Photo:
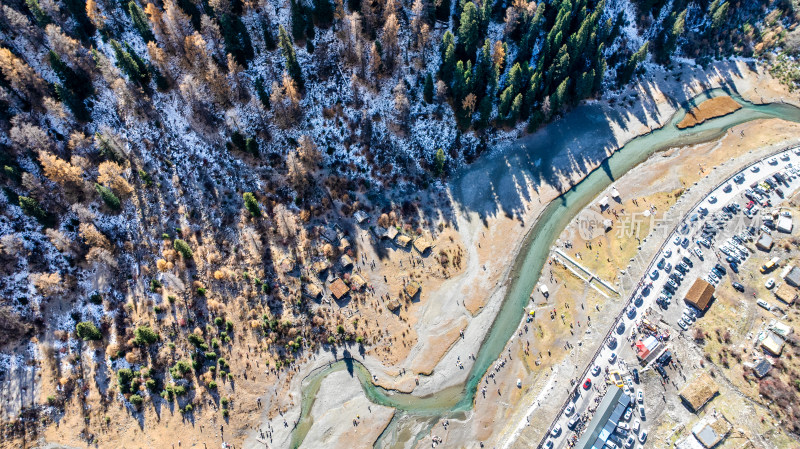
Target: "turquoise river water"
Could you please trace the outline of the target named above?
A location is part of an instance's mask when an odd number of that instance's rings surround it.
[[[707,92],[682,105],[665,126],[631,140],[582,180],[549,204],[529,230],[511,271],[510,285],[503,303],[476,356],[476,360],[465,383],[423,397],[384,389],[373,384],[368,370],[356,360],[345,359],[315,371],[303,381],[300,419],[292,435],[292,449],[300,446],[313,423],[310,411],[322,381],[331,372],[347,369],[358,378],[365,394],[373,403],[396,408],[396,415],[376,442],[375,447],[396,448],[407,447],[427,433],[428,428],[444,417],[457,418],[472,408],[478,384],[485,373],[499,356],[521,322],[532,290],[536,284],[553,243],[560,233],[579,212],[614,181],[658,151],[717,139],[733,126],[757,119],[776,118],[800,122],[800,109],[784,103],[756,105],[746,101],[736,94],[715,89]],[[549,163],[554,155],[563,154],[568,149],[574,154],[581,154],[582,147],[614,145],[614,140],[609,121],[621,122],[621,117],[611,117],[599,105],[581,105],[538,132],[521,139],[500,153],[480,158],[454,177],[450,187],[461,208],[482,215],[501,213],[514,214],[522,204],[522,199],[509,199],[498,205],[491,198],[515,198],[502,192],[515,188],[522,178],[535,182],[554,180]],[[675,126],[693,104],[721,94],[729,94],[744,107],[731,114],[710,120],[696,127],[680,130]],[[478,180],[486,185],[486,189],[476,189],[473,184]]]

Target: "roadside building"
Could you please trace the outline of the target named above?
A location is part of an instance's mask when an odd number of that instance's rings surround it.
[[[778,231],[786,233],[791,233],[793,228],[793,222],[791,217],[781,216],[778,220],[776,227]]]
[[[614,386],[609,386],[608,391],[598,406],[592,419],[587,426],[583,434],[573,449],[600,449],[604,447],[611,436],[624,413],[631,402],[631,398],[623,392],[622,388]]]
[[[331,265],[329,261],[327,259],[323,259],[315,262],[312,265],[312,271],[314,271],[318,276],[322,274],[329,269]]]
[[[715,291],[715,287],[702,278],[697,278],[694,283],[687,292],[684,300],[696,308],[701,311],[706,311]]]
[[[798,297],[797,289],[791,286],[786,283],[782,283],[774,290],[774,294],[776,298],[789,305],[792,305]]]
[[[387,228],[385,228],[378,226],[374,230],[375,235],[382,239],[394,240],[398,233],[399,232],[396,227],[391,226]]]
[[[386,306],[388,310],[389,310],[393,312],[400,308],[400,302],[396,299],[394,298],[389,301],[388,301]]]
[[[341,278],[335,278],[329,287],[334,298],[334,299],[339,300],[346,296],[349,292],[349,288],[344,282]]]
[[[784,340],[779,337],[778,335],[771,331],[766,331],[761,333],[759,337],[761,347],[767,352],[772,355],[777,357],[781,355],[784,344]]]
[[[761,233],[756,243],[756,247],[764,251],[770,251],[773,245],[773,240],[769,234]]]
[[[692,433],[699,442],[707,449],[712,449],[721,443],[728,435],[732,429],[731,423],[719,412],[715,410],[703,417],[692,429]]]
[[[638,358],[642,364],[648,363],[658,352],[662,344],[652,335],[642,340],[638,341],[635,345]]]
[[[790,285],[796,287],[800,287],[800,269],[794,266],[788,266],[791,268],[783,274],[783,279]]]
[[[689,409],[695,413],[699,412],[705,404],[711,400],[719,391],[718,386],[706,371],[695,379],[687,384],[680,393],[680,398]]]

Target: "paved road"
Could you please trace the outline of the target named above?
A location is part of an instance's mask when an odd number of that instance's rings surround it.
[[[743,194],[752,183],[761,181],[779,171],[784,172],[789,166],[800,167],[800,150],[786,149],[780,153],[766,157],[738,172],[744,179],[737,182],[732,180],[733,176],[709,192],[681,218],[681,222],[667,237],[666,242],[653,259],[654,264],[663,257],[674,267],[686,255],[694,261],[694,267],[686,276],[676,293],[670,306],[665,313],[671,315],[674,323],[684,307],[680,300],[697,277],[705,277],[708,272],[707,268],[717,262],[717,254],[707,248],[702,248],[703,260],[692,250],[699,246],[695,241],[704,223],[710,222],[720,215],[723,206],[735,202],[742,203]],[[549,435],[544,441],[552,441],[556,449],[567,448],[567,440],[576,434],[567,428],[569,420],[597,404],[602,397],[605,389],[605,373],[609,370],[617,369],[623,373],[627,372],[626,363],[627,359],[631,369],[637,366],[635,354],[626,338],[630,336],[636,322],[641,320],[642,314],[650,308],[657,309],[656,300],[669,278],[665,270],[656,270],[657,275],[654,280],[649,269],[641,279],[639,286],[629,298],[630,314],[625,313],[615,322],[612,334],[619,341],[613,351],[605,341],[603,348],[589,366],[600,366],[599,375],[588,374],[593,385],[587,390],[581,386],[585,379],[581,379],[570,400],[575,411],[568,415],[564,412],[557,416],[550,428],[561,427],[561,432],[556,436]],[[789,181],[789,186],[780,186],[788,198],[800,185],[800,177],[792,176]],[[638,411],[633,416],[642,421],[642,431],[649,428],[647,417],[640,417]],[[679,236],[682,243],[685,237],[689,242],[687,246],[677,245],[673,241]],[[612,363],[611,358],[613,352],[618,359]],[[772,201],[778,199],[777,195],[772,193]]]

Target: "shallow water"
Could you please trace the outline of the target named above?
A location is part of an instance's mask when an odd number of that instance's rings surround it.
[[[776,118],[800,122],[800,109],[787,104],[754,105],[731,93],[716,89],[699,95],[679,109],[665,126],[632,140],[601,163],[599,167],[547,206],[527,235],[510,275],[510,287],[496,318],[476,355],[476,359],[465,383],[423,397],[387,390],[374,385],[366,368],[356,361],[341,361],[314,372],[304,380],[301,419],[293,434],[292,447],[298,448],[313,423],[310,411],[322,380],[332,371],[347,369],[357,376],[367,397],[374,403],[397,408],[395,417],[376,443],[376,447],[402,448],[419,439],[443,416],[455,417],[472,408],[478,384],[485,373],[499,356],[519,325],[553,243],[570,221],[595,197],[617,179],[656,152],[673,147],[690,145],[717,139],[734,126],[757,119]],[[553,175],[549,163],[554,156],[569,150],[574,154],[581,154],[582,149],[598,145],[608,148],[615,144],[608,118],[599,105],[585,105],[577,108],[536,133],[525,137],[498,154],[481,158],[455,177],[451,184],[454,198],[465,212],[478,212],[481,217],[501,213],[516,215],[523,203],[520,186],[530,182],[535,185],[544,180],[552,183]],[[744,107],[731,114],[710,120],[696,127],[680,130],[675,126],[683,117],[692,104],[717,95],[730,95]],[[488,188],[474,189],[477,181]],[[495,204],[494,198],[502,198],[505,203]]]

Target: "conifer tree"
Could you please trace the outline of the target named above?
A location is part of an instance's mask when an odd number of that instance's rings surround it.
[[[264,86],[263,77],[257,77],[254,83],[254,86],[258,97],[262,105],[266,110],[270,110],[271,106],[269,96]]]
[[[302,5],[296,0],[290,0],[291,28],[292,37],[296,41],[301,41],[304,39],[306,27],[305,16]]]
[[[272,32],[272,26],[268,19],[264,19],[261,23],[262,31],[265,47],[267,51],[271,51],[277,48],[275,38]]]
[[[433,82],[433,78],[431,74],[427,72],[425,79],[423,90],[423,98],[425,102],[429,104],[433,102],[434,88]]]
[[[254,57],[254,52],[248,31],[238,16],[231,14],[223,14],[220,18],[220,29],[224,39],[226,52],[231,54],[234,58],[236,63],[246,68],[248,65],[248,61]]]
[[[302,71],[297,60],[293,46],[289,37],[286,31],[281,25],[279,28],[279,44],[286,63],[286,68],[287,72],[297,85],[298,89],[303,90],[304,88],[304,83]]]
[[[40,5],[38,0],[25,0],[26,5],[36,21],[39,26],[43,28],[48,24],[51,23],[51,19],[48,14],[44,11]]]
[[[117,59],[117,64],[128,77],[131,81],[142,85],[146,84],[149,79],[149,75],[145,67],[140,67],[136,60],[129,52],[125,51],[117,41],[112,39],[110,43]]]
[[[143,11],[134,0],[130,0],[128,4],[128,8],[133,24],[146,43],[151,41],[155,41],[155,38],[148,24],[148,20]]]
[[[476,50],[480,35],[480,17],[476,5],[471,1],[465,4],[461,14],[458,32],[458,41],[463,53],[468,59],[472,59]]]

